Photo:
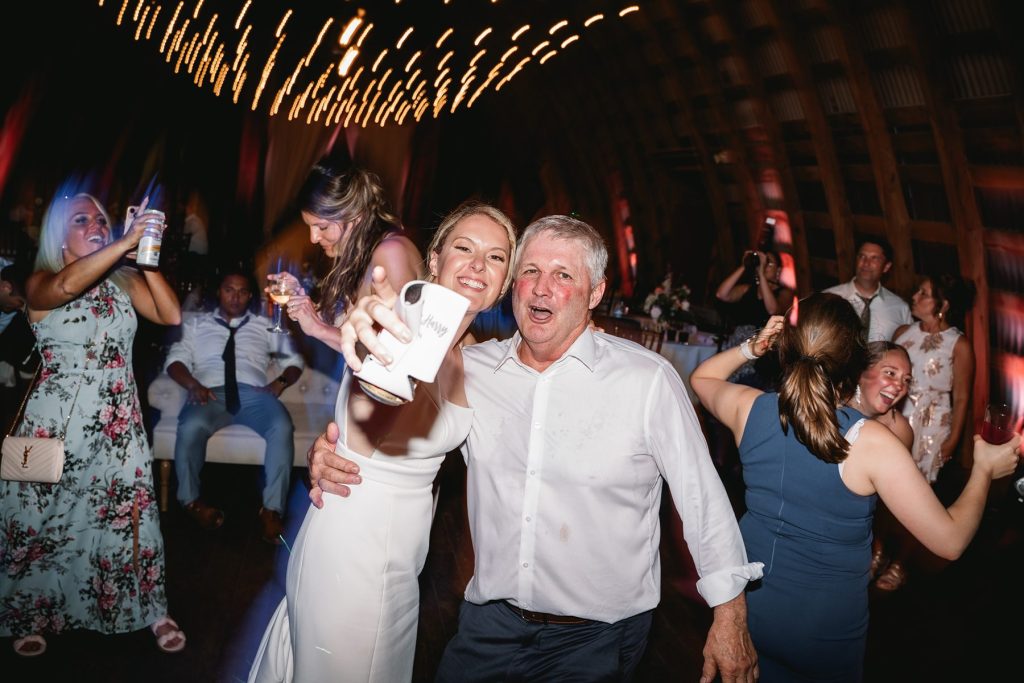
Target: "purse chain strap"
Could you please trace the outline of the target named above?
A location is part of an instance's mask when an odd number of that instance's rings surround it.
[[[40,375],[41,369],[44,363],[41,357],[35,372],[13,421],[8,431],[7,436],[13,436],[18,424],[23,417],[28,399],[36,385],[36,381]],[[60,437],[61,441],[65,438],[75,404],[84,379],[84,374],[78,385],[72,402],[65,419]]]

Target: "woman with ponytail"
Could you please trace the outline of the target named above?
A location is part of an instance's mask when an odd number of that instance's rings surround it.
[[[884,426],[848,405],[869,359],[859,318],[847,301],[833,294],[815,294],[800,301],[788,317],[774,316],[757,336],[704,362],[691,376],[691,384],[703,406],[734,432],[743,468],[746,510],[740,524],[750,561],[764,561],[764,578],[747,592],[749,630],[758,653],[761,681],[861,681],[868,620],[868,591],[873,515],[879,497],[896,518],[931,551],[950,560],[960,556],[978,529],[991,481],[1014,471],[1020,450],[1020,436],[999,447],[975,438],[973,471],[959,499],[945,509],[898,438]],[[726,379],[745,361],[763,355],[776,346],[783,373],[778,393],[766,393],[747,386],[730,384]]]

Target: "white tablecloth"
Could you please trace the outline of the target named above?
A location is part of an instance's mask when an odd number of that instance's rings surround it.
[[[667,341],[662,344],[661,354],[669,360],[680,375],[694,405],[698,405],[699,401],[690,386],[689,377],[692,371],[703,361],[717,353],[717,346],[695,345]]]

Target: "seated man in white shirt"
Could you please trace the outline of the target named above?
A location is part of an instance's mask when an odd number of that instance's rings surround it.
[[[841,296],[851,303],[865,325],[868,342],[879,341],[890,341],[897,327],[912,322],[909,306],[901,297],[881,285],[882,278],[892,268],[893,247],[884,238],[871,236],[862,239],[858,242],[856,273],[852,280],[829,288],[823,291]]]
[[[242,424],[259,433],[266,442],[264,473],[263,507],[259,511],[263,541],[279,545],[283,525],[282,520],[294,457],[293,435],[294,429],[290,416],[278,398],[284,389],[297,381],[303,369],[303,362],[292,346],[289,336],[270,332],[271,320],[248,311],[254,286],[250,274],[229,271],[223,275],[217,292],[219,305],[216,311],[197,315],[183,325],[181,340],[170,348],[166,362],[166,373],[188,391],[188,401],[179,416],[174,455],[178,482],[177,497],[189,515],[205,528],[217,528],[223,523],[223,512],[202,502],[200,498],[200,472],[205,460],[207,440],[218,430],[231,424]],[[267,370],[273,360],[283,369],[282,375],[267,383]]]
[[[524,233],[514,269],[513,309],[519,330],[512,338],[464,348],[466,394],[474,413],[473,426],[463,450],[467,464],[468,509],[475,554],[475,573],[466,590],[457,633],[447,647],[437,674],[437,681],[550,680],[630,680],[645,649],[653,610],[660,600],[659,517],[662,483],[667,480],[684,526],[684,535],[701,577],[696,587],[715,612],[706,645],[702,680],[753,681],[757,675],[756,656],[746,626],[745,585],[761,576],[761,563],[748,563],[736,518],[714,466],[682,380],[666,359],[632,342],[590,330],[588,322],[606,287],[607,248],[593,227],[564,215],[536,220]],[[323,491],[347,495],[347,483],[359,483],[352,464],[338,456],[325,434],[309,453],[315,504]],[[367,311],[396,335],[405,329],[383,305],[357,306],[343,329],[343,348],[353,369],[362,365],[354,352],[355,335],[373,352],[381,352]],[[384,281],[376,290],[385,303],[393,302],[394,294]]]

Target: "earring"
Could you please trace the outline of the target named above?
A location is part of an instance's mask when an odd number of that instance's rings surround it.
[[[862,405],[862,393],[861,389],[859,385],[857,385],[854,396],[854,400],[858,405]]]
[[[944,316],[944,313],[940,311],[938,314],[938,318],[940,321],[943,320]]]

